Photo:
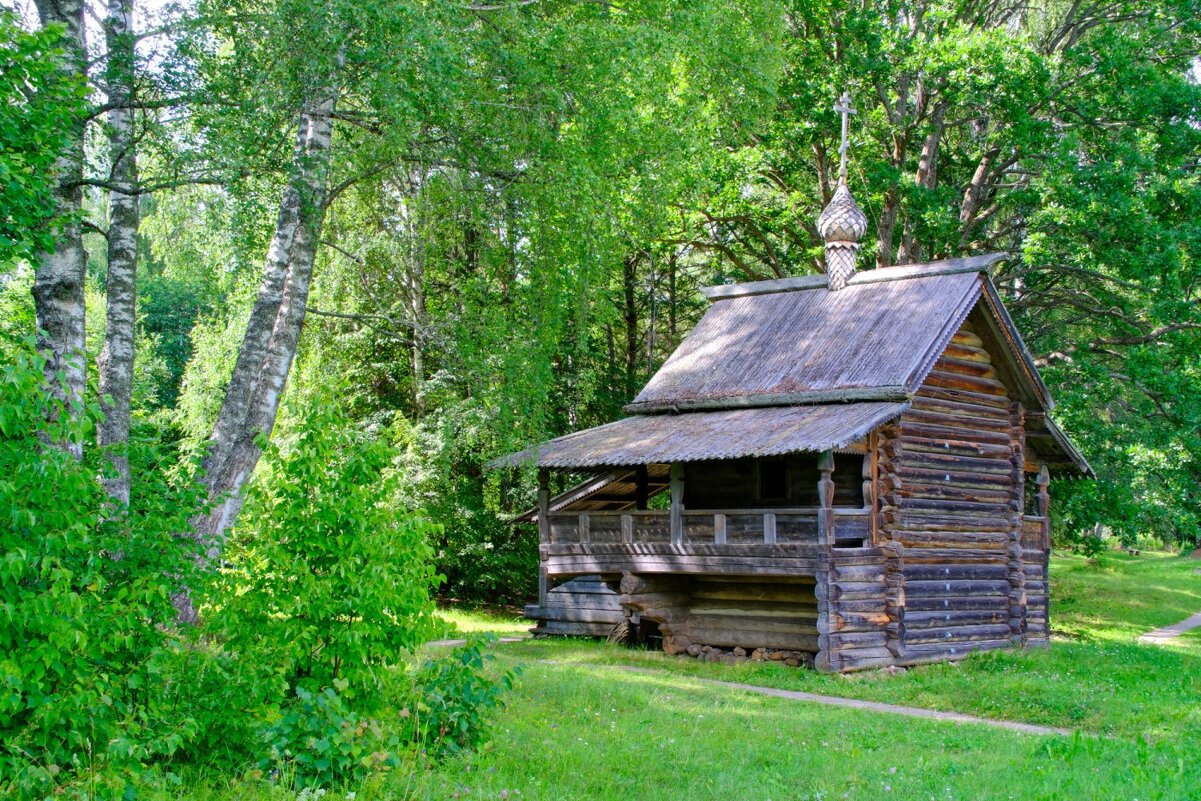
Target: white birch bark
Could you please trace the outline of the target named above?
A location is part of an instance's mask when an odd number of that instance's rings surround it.
[[[82,405],[86,379],[85,356],[85,311],[84,284],[86,257],[82,244],[80,219],[84,160],[83,125],[81,121],[57,164],[59,187],[56,193],[57,214],[66,222],[57,233],[53,252],[39,253],[35,258],[34,296],[38,351],[46,358],[45,379],[49,393],[67,403],[72,413]],[[62,24],[65,28],[63,43],[63,70],[76,75],[84,75],[87,63],[83,0],[36,0],[41,25]],[[79,446],[68,445],[77,457],[82,454]]]
[[[324,216],[332,135],[333,91],[327,100],[300,114],[293,178],[285,189],[261,284],[204,463],[205,481],[210,498],[219,501],[211,513],[196,522],[196,535],[204,540],[211,558],[219,553],[224,532],[232,523],[242,505],[242,491],[261,455],[255,437],[271,433],[303,324],[315,256]]]
[[[110,449],[108,457],[118,475],[103,482],[111,497],[128,506],[130,491],[130,475],[127,449],[130,429],[131,395],[135,340],[137,243],[139,223],[136,146],[133,128],[133,111],[130,107],[134,85],[133,0],[109,0],[106,33],[108,57],[106,82],[109,102],[114,107],[108,114],[112,186],[109,201],[107,308],[105,344],[98,359],[99,389],[105,417],[98,429],[98,445]]]

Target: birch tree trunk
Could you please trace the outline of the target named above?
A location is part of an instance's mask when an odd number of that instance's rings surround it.
[[[292,176],[284,190],[260,287],[203,465],[209,497],[217,502],[211,513],[196,522],[195,533],[205,543],[211,558],[218,555],[224,533],[241,508],[243,487],[256,466],[261,452],[255,441],[258,435],[270,435],[295,352],[305,312],[315,255],[324,216],[332,133],[333,92],[328,99],[300,113]]]
[[[104,418],[98,429],[98,445],[111,449],[108,456],[118,476],[103,481],[110,496],[128,506],[130,493],[130,472],[127,448],[129,439],[131,394],[135,339],[137,244],[139,213],[137,190],[137,164],[131,103],[134,85],[133,0],[109,0],[106,23],[107,61],[107,91],[112,109],[108,115],[112,188],[109,199],[107,310],[105,343],[98,359],[99,387]]]
[[[45,381],[50,395],[67,402],[69,410],[77,408],[82,404],[86,380],[85,355],[85,310],[84,285],[86,258],[81,239],[81,211],[84,152],[83,142],[84,124],[80,122],[57,164],[59,187],[56,193],[56,209],[63,222],[57,234],[53,251],[36,255],[33,291],[37,332],[36,345],[40,354],[46,358]],[[65,28],[63,39],[63,70],[74,75],[84,75],[87,63],[83,0],[36,0],[41,25],[62,24]],[[69,448],[77,456],[81,455],[80,446],[70,444]]]

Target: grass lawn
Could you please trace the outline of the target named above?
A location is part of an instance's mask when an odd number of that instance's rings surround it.
[[[772,664],[715,665],[590,642],[546,639],[497,646],[500,666],[524,665],[522,676],[485,749],[426,770],[388,777],[355,791],[357,799],[699,799],[741,797],[757,799],[1164,799],[1201,801],[1201,633],[1195,631],[1169,647],[1136,644],[1138,634],[1201,611],[1201,562],[1177,557],[1108,555],[1097,568],[1074,556],[1056,554],[1053,563],[1053,629],[1058,633],[1051,649],[982,654],[954,666],[934,664],[891,677],[876,673],[834,677]],[[1070,727],[1101,736],[1031,736],[986,727],[918,720],[755,695],[697,681],[706,677],[963,712],[987,717]],[[276,787],[195,781],[184,799],[296,798]],[[512,634],[526,627],[507,616],[446,613],[462,629]],[[654,671],[631,674],[612,665],[637,665]]]

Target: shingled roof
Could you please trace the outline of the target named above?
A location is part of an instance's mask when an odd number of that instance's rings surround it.
[[[1054,403],[989,277],[988,269],[1008,255],[997,254],[856,273],[840,291],[829,291],[825,275],[712,287],[702,291],[714,304],[625,411],[633,416],[603,426],[571,434],[494,461],[494,466],[531,462],[543,467],[580,469],[817,451],[841,447],[901,414],[968,315],[994,355],[997,370],[1016,398],[1043,421]],[[1040,429],[1039,450],[1055,451],[1054,465],[1088,474],[1092,470],[1054,425]]]
[[[625,411],[632,413],[856,401],[905,401],[915,392],[960,325],[991,286],[985,271],[1007,254],[858,272],[841,292],[827,291],[822,276],[709,288],[705,293],[715,302],[694,329]],[[1051,400],[1028,355],[1007,315],[993,319],[1012,357],[1028,401],[1049,409]]]

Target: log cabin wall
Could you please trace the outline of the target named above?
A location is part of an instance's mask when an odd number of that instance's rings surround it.
[[[889,561],[886,576],[890,637],[887,644],[901,663],[911,664],[961,656],[971,651],[1022,643],[1025,635],[1026,577],[1021,539],[1024,483],[1024,434],[1021,409],[999,379],[985,344],[969,322],[960,328],[914,398],[911,409],[881,431],[878,438],[880,483],[879,529]]]

